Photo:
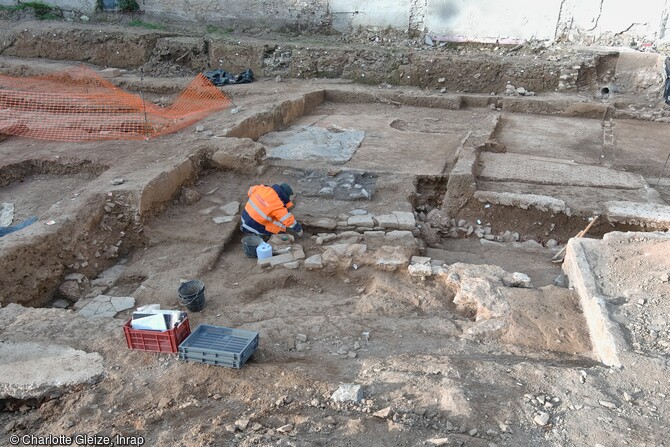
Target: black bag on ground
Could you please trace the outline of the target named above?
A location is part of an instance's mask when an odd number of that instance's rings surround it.
[[[202,73],[206,78],[216,86],[219,86],[231,84],[239,84],[250,83],[254,81],[254,76],[251,69],[247,69],[238,75],[237,76],[218,68],[217,70],[209,71]]]

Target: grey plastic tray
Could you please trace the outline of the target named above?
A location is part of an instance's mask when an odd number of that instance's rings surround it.
[[[238,369],[242,367],[257,349],[259,341],[259,332],[201,324],[179,345],[178,352],[179,358],[184,360],[220,366],[225,366]]]

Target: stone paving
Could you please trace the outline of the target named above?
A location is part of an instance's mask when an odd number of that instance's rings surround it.
[[[106,295],[100,295],[94,298],[93,298],[78,311],[79,315],[89,318],[113,318],[117,313],[135,307],[135,299],[132,297],[114,297]]]

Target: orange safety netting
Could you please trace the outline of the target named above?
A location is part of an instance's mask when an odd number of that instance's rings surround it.
[[[14,135],[47,140],[74,141],[113,140],[138,140],[174,132],[195,123],[213,112],[224,109],[231,104],[230,99],[201,74],[197,76],[169,107],[163,108],[145,100],[140,96],[123,91],[92,70],[85,67],[78,67],[47,75],[22,78],[0,75],[0,134]]]

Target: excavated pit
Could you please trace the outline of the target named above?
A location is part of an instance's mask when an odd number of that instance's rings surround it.
[[[413,231],[419,242],[413,253],[424,253],[428,246],[439,257],[439,250],[449,251],[459,245],[458,240],[471,239],[489,250],[505,250],[518,245],[523,258],[524,242],[527,249],[547,249],[547,257],[585,226],[585,216],[500,205],[472,198],[455,214],[440,215],[436,221],[431,211],[442,208],[450,196],[461,192],[449,189],[449,173],[463,157],[468,145],[478,144],[475,160],[480,160],[479,168],[473,165],[472,176],[477,185],[481,169],[481,152],[503,147],[503,155],[512,147],[522,147],[524,141],[504,130],[517,118],[509,114],[501,120],[499,112],[479,109],[447,110],[432,109],[428,117],[420,106],[403,106],[403,119],[394,118],[398,105],[323,101],[296,108],[303,100],[294,100],[271,112],[273,123],[262,136],[253,126],[262,116],[249,116],[228,134],[257,139],[266,149],[265,169],[258,180],[287,181],[295,186],[306,219],[305,226],[313,235],[329,233],[326,229],[309,224],[315,219],[327,218],[336,223],[330,232],[335,234],[354,231],[383,233],[384,227],[373,218],[367,228],[341,221],[344,215],[374,215],[397,209],[415,214],[416,227]],[[151,269],[137,267],[147,263],[173,277],[171,270],[178,260],[159,253],[187,253],[194,250],[205,254],[206,261],[188,272],[193,276],[202,276],[206,271],[225,265],[228,248],[240,244],[236,228],[239,216],[224,217],[222,224],[212,223],[219,207],[236,200],[243,204],[250,165],[244,166],[240,152],[216,158],[209,149],[190,162],[199,167],[161,191],[161,199],[145,211],[145,220],[132,213],[140,204],[129,204],[117,211],[115,201],[105,200],[103,219],[94,221],[102,229],[109,227],[109,213],[118,221],[144,221],[145,225],[134,239],[104,246],[106,262],[95,262],[92,267],[77,245],[71,249],[78,252],[72,264],[63,263],[42,281],[50,291],[25,304],[67,307],[77,310],[98,294],[140,297],[156,287]],[[47,163],[30,160],[2,168],[6,196],[13,194],[12,185],[21,179],[42,180],[32,177],[38,173],[78,175],[84,181],[92,181],[106,169],[88,162],[75,164]],[[328,154],[339,153],[341,141],[306,134],[305,129],[322,129],[336,136],[354,132],[360,133],[345,159],[331,158]],[[320,156],[273,153],[271,149],[297,138],[305,139],[306,146],[320,144]],[[474,322],[479,318],[475,307],[458,307],[447,297],[451,318],[463,317]],[[593,227],[590,234],[597,236],[611,230],[638,230],[642,227],[603,222]],[[115,265],[115,259],[122,259],[116,267],[124,272],[112,281],[101,281],[93,275]],[[465,258],[476,259],[478,250],[464,242],[458,249],[471,251]],[[240,186],[237,193],[216,191],[231,182]],[[169,226],[160,222],[176,215],[182,216]],[[161,302],[166,306],[174,305],[174,293]],[[76,197],[74,190],[86,184],[75,184],[66,192]],[[337,95],[325,94],[332,98],[348,98],[341,90]],[[177,164],[168,177],[182,169],[183,164]],[[195,211],[194,206],[201,203],[211,205]],[[221,239],[211,236],[222,230],[225,236]],[[186,188],[195,192],[195,198],[190,198]],[[523,272],[523,264],[516,263],[515,268]],[[489,146],[496,140],[502,141],[499,146]],[[156,256],[166,262],[157,262],[150,259]],[[289,133],[293,127],[300,130],[297,134]],[[495,327],[490,334],[504,332]],[[553,282],[544,279],[540,283],[548,285]],[[474,265],[487,262],[475,259]],[[433,233],[423,231],[432,226]],[[174,245],[166,251],[164,244]],[[75,233],[83,232],[75,225]],[[95,251],[98,260],[102,253]]]
[[[15,164],[5,165],[0,168],[0,186],[3,188],[14,182],[24,182],[27,177],[37,175],[65,176],[66,175],[79,175],[86,180],[90,180],[102,174],[109,167],[102,165],[97,165],[88,160],[77,162],[63,162],[47,160],[34,160],[26,160]]]
[[[448,176],[439,175],[441,176],[419,175],[417,178],[416,193],[413,199],[413,208],[417,210],[423,207],[423,211],[426,211],[426,205],[434,208],[436,207],[440,207],[445,196],[448,184]]]

